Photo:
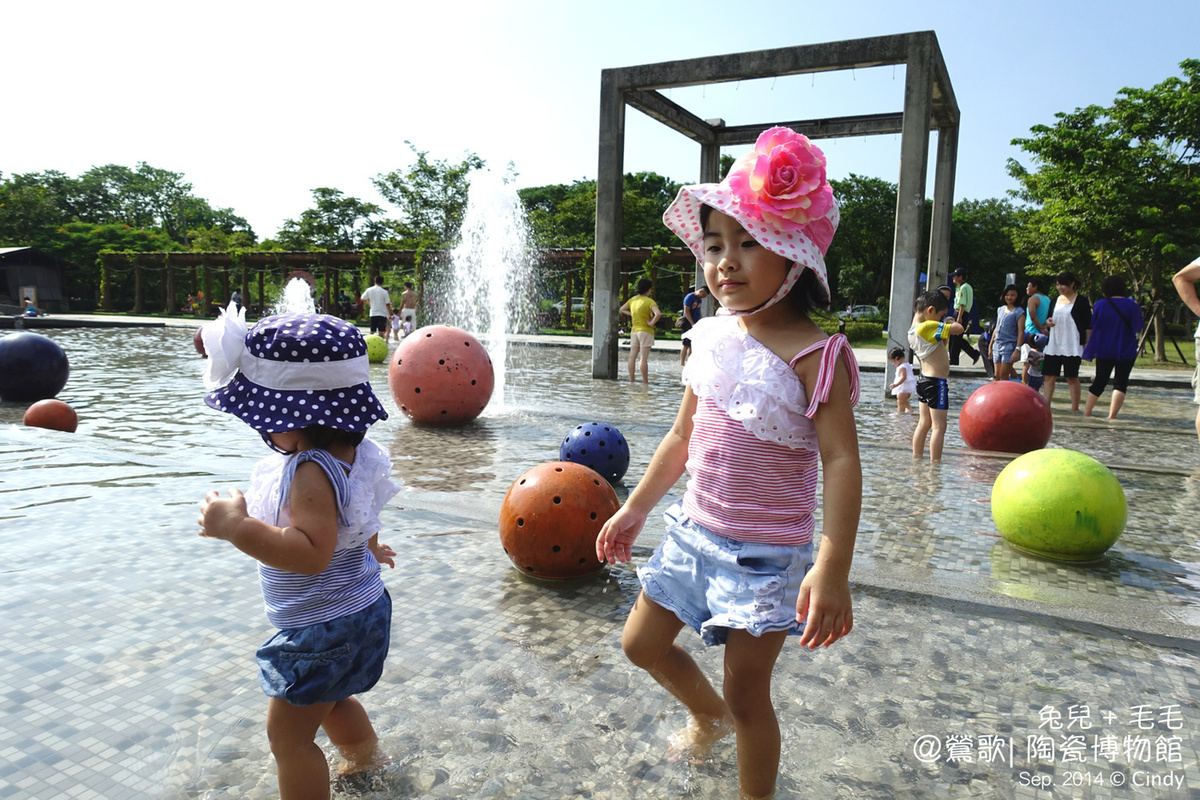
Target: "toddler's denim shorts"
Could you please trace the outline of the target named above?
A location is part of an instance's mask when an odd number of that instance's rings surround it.
[[[392,602],[386,590],[373,604],[357,612],[325,622],[302,628],[280,630],[256,651],[260,685],[266,696],[283,699],[296,707],[337,701],[370,690],[381,676],[390,641]]]
[[[725,644],[728,628],[743,629],[756,636],[772,631],[786,630],[791,634],[800,634],[804,626],[796,621],[796,605],[801,582],[812,565],[812,545],[787,546],[742,542],[715,533],[687,517],[679,500],[665,513],[666,535],[647,564],[638,570],[644,593],[655,603],[672,611],[685,623],[700,633],[706,645]]]

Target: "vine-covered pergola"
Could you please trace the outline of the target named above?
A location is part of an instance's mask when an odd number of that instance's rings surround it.
[[[133,281],[132,313],[144,313],[152,309],[171,315],[179,312],[178,295],[203,292],[207,302],[228,302],[233,287],[239,289],[246,305],[268,308],[275,299],[266,297],[266,276],[273,275],[283,284],[295,272],[305,273],[321,280],[321,307],[333,310],[344,279],[350,278],[349,296],[356,295],[384,271],[411,270],[418,293],[423,292],[425,266],[450,263],[450,252],[442,250],[364,250],[342,251],[104,252],[100,254],[101,283],[100,308],[108,312],[115,310],[113,288],[118,281]],[[550,248],[537,250],[532,259],[540,268],[563,271],[567,298],[576,291],[591,296],[592,250],[581,248]],[[695,259],[686,248],[622,247],[621,266],[627,284],[629,275],[650,264],[651,279],[655,281],[658,265],[669,265],[690,270]],[[152,274],[162,278],[151,281]]]

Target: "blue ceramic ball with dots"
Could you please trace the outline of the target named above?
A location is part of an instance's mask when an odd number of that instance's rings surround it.
[[[599,422],[589,422],[577,426],[565,436],[560,446],[559,455],[560,460],[576,463],[589,467],[602,476],[611,484],[617,484],[627,471],[630,460],[630,453],[628,445],[620,431],[614,426]]]

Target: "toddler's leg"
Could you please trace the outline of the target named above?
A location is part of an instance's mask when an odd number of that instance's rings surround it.
[[[632,663],[645,670],[658,682],[686,706],[691,716],[690,724],[672,737],[672,756],[686,751],[694,757],[703,757],[714,742],[731,732],[731,725],[726,704],[688,653],[674,642],[684,623],[672,612],[653,602],[642,592],[636,601],[624,628],[622,639],[623,650]]]
[[[270,698],[267,716],[267,730],[271,751],[275,758],[281,800],[327,800],[331,794],[328,766],[324,752],[315,742],[316,731],[336,704],[324,703],[307,706],[294,706],[279,698]]]
[[[348,763],[346,770],[349,773],[359,772],[380,765],[377,755],[378,737],[363,706],[356,698],[350,697],[335,703],[333,708],[323,722],[322,726],[333,745],[337,747]]]
[[[774,795],[780,757],[780,730],[771,699],[771,676],[778,655],[787,636],[786,632],[772,632],[756,637],[744,630],[730,630],[726,644],[723,694],[735,724],[740,798],[766,798]]]
[[[930,409],[931,420],[930,451],[930,455],[931,461],[936,461],[942,458],[943,449],[947,423],[947,410]]]

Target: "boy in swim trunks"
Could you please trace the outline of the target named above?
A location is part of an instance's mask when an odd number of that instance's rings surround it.
[[[921,458],[924,452],[926,437],[929,436],[930,461],[940,461],[942,454],[947,420],[949,359],[946,344],[950,337],[962,334],[964,329],[958,322],[943,320],[949,305],[946,297],[940,291],[927,291],[916,300],[914,319],[908,334],[908,343],[920,362],[921,372],[917,380],[916,392],[919,403],[919,420],[912,439],[914,458]]]

